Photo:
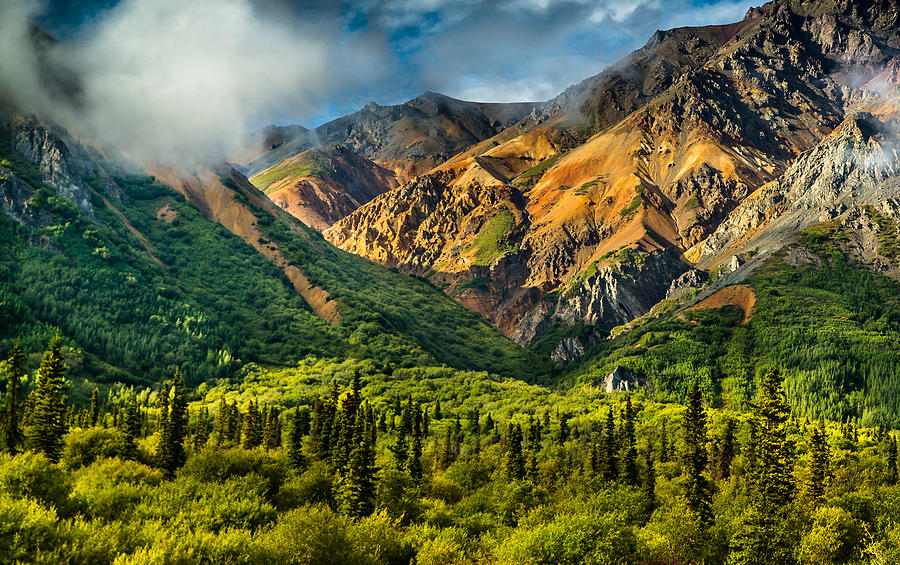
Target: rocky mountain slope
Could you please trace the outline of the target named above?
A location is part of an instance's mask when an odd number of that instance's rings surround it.
[[[850,207],[878,203],[893,191],[893,156],[888,139],[896,113],[892,102],[897,63],[897,2],[804,3],[779,0],[749,11],[741,23],[657,33],[646,46],[603,73],[572,88],[497,135],[475,145],[409,183],[381,195],[324,231],[327,240],[354,253],[423,274],[523,343],[531,343],[554,319],[572,327],[589,324],[599,333],[646,312],[676,278],[700,261],[699,267],[717,266],[739,251],[758,251],[747,243],[748,229],[769,235],[772,250],[785,242],[789,233]],[[885,164],[848,165],[860,150],[885,156]],[[634,279],[632,295],[647,297],[641,304],[615,298],[625,281]],[[795,218],[777,236],[772,218],[786,214]],[[654,257],[683,257],[663,265]]]
[[[9,110],[0,111],[0,274],[0,340],[7,346],[20,336],[27,350],[38,349],[48,336],[59,331],[72,349],[68,361],[76,375],[97,379],[138,382],[162,378],[178,366],[192,383],[229,375],[248,361],[287,366],[308,353],[329,357],[370,359],[387,367],[427,362],[496,371],[512,368],[523,377],[535,376],[541,363],[481,319],[427,283],[334,248],[317,233],[282,210],[238,172],[228,166],[138,167],[110,161],[79,143],[62,130]]]
[[[331,121],[311,131],[295,131],[292,139],[286,140],[246,163],[240,163],[242,172],[251,177],[268,168],[313,147],[343,146],[363,157],[379,164],[392,171],[402,180],[407,180],[434,167],[470,145],[491,137],[530,114],[537,104],[502,104],[465,102],[432,92],[428,92],[412,100],[396,106],[381,106],[373,102],[358,112]]]
[[[271,200],[310,227],[321,230],[328,227],[380,194],[399,185],[394,173],[341,146],[330,148],[313,148],[273,165],[250,178],[251,183],[269,196]]]

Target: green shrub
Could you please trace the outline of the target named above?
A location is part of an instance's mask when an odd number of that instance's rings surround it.
[[[71,490],[70,478],[60,467],[49,462],[44,456],[30,452],[13,456],[0,453],[0,492],[4,492],[15,498],[31,498],[49,507],[54,507],[63,513],[67,507],[69,494]]]
[[[89,465],[99,458],[127,458],[132,451],[123,432],[117,429],[93,427],[92,428],[71,430],[64,438],[65,443],[63,453],[63,460],[67,467],[74,469]]]

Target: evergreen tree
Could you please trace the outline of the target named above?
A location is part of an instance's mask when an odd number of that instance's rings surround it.
[[[208,407],[204,406],[198,413],[197,420],[193,436],[193,449],[198,452],[208,441],[210,434],[210,428]]]
[[[731,471],[731,467],[734,457],[734,421],[729,418],[726,423],[717,453],[715,467],[715,476],[716,480],[723,480],[729,478]]]
[[[269,407],[266,411],[266,417],[263,432],[262,442],[265,448],[270,450],[275,449],[279,446],[280,442],[278,437],[276,435],[278,432],[278,424],[277,426],[278,415],[274,408]]]
[[[656,472],[654,463],[654,459],[652,447],[648,440],[645,452],[645,475],[642,487],[645,509],[649,515],[654,511],[658,504],[656,493]]]
[[[91,395],[90,406],[90,426],[96,426],[99,420],[100,415],[100,411],[99,392],[98,388],[94,388]]]
[[[637,465],[637,454],[635,432],[635,416],[631,397],[629,394],[626,399],[626,405],[624,413],[623,428],[623,435],[622,476],[626,484],[633,485],[637,485],[639,481]]]
[[[453,448],[453,430],[452,426],[447,426],[445,432],[442,445],[438,457],[438,465],[441,470],[446,470],[455,460],[455,456]]]
[[[296,470],[303,470],[307,464],[302,449],[302,443],[304,434],[303,429],[303,421],[299,409],[296,409],[294,413],[289,431],[288,454],[288,459],[292,467]]]
[[[738,529],[732,539],[731,561],[736,565],[793,562],[795,541],[787,538],[784,526],[793,496],[793,446],[787,438],[787,424],[789,420],[789,411],[784,399],[780,372],[773,368],[764,377],[757,404],[753,406],[754,410],[748,447],[749,460],[747,465],[751,504],[738,525]]]
[[[123,417],[121,419],[121,426],[126,438],[126,447],[129,457],[136,458],[137,454],[135,439],[140,436],[141,428],[141,423],[138,405],[136,398],[132,396],[125,409]]]
[[[443,419],[442,418],[442,416],[440,400],[439,398],[435,400],[435,403],[434,414],[433,418],[435,421]]]
[[[245,449],[252,449],[261,445],[262,439],[261,434],[259,434],[259,424],[260,416],[257,404],[255,400],[251,400],[248,405],[247,413],[244,418],[242,433],[242,439],[241,446]]]
[[[170,387],[165,387],[166,395],[165,412],[160,415],[161,429],[160,448],[158,454],[160,465],[165,471],[168,476],[174,475],[175,471],[184,465],[186,458],[184,442],[187,435],[188,421],[187,403],[185,385],[177,368]]]
[[[374,459],[374,447],[369,440],[371,436],[366,429],[366,421],[362,411],[358,411],[356,422],[351,427],[360,431],[354,439],[354,444],[350,456],[346,475],[342,481],[341,496],[342,508],[347,515],[354,517],[361,517],[368,516],[373,511],[376,485]]]
[[[812,435],[810,441],[810,464],[807,488],[808,495],[812,502],[817,505],[821,502],[825,494],[826,484],[830,474],[830,460],[831,458],[830,449],[827,442],[824,419],[821,419],[819,425],[813,429]]]
[[[569,439],[570,432],[567,420],[568,419],[566,414],[561,414],[563,415],[558,415],[559,419],[559,428],[557,438],[557,444],[562,445]]]
[[[25,440],[22,429],[23,409],[22,383],[25,377],[25,356],[22,352],[20,340],[17,340],[9,353],[6,372],[6,386],[3,405],[0,409],[0,443],[7,452],[14,455],[20,452]]]
[[[711,502],[711,487],[705,474],[708,464],[706,416],[702,402],[702,395],[696,382],[688,397],[688,403],[685,418],[685,447],[684,460],[687,467],[686,471],[685,494],[689,506],[707,526],[713,522]]]
[[[506,475],[509,480],[521,480],[525,478],[525,460],[522,445],[522,434],[521,427],[517,424],[510,423],[508,428],[505,464]]]
[[[410,452],[407,463],[407,469],[411,478],[417,483],[421,480],[423,473],[421,458],[422,454],[422,440],[421,435],[413,435]]]
[[[609,407],[607,414],[606,423],[604,431],[601,456],[604,479],[608,481],[614,481],[618,479],[618,445],[612,407]]]
[[[67,430],[65,417],[67,412],[65,389],[65,377],[67,369],[61,353],[61,341],[57,335],[51,343],[50,351],[46,352],[38,371],[36,387],[34,391],[34,407],[27,433],[28,444],[37,451],[42,453],[52,462],[58,462],[62,451],[63,437]]]
[[[491,414],[492,413],[488,413],[483,424],[482,433],[487,434],[494,430],[495,424]]]
[[[888,437],[887,473],[887,485],[895,485],[898,481],[898,448],[896,439],[891,433]]]

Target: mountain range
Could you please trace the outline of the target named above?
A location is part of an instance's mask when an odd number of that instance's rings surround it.
[[[897,156],[897,91],[900,67],[897,5],[892,2],[808,2],[777,0],[748,11],[742,21],[721,25],[656,32],[643,48],[546,102],[509,104],[464,102],[431,91],[398,106],[371,105],[314,129],[273,125],[253,134],[242,149],[215,162],[176,165],[126,163],[64,128],[8,106],[0,124],[0,199],[5,247],[0,306],[4,340],[21,334],[33,347],[57,331],[72,341],[75,365],[87,381],[150,382],[174,365],[183,367],[191,383],[233,373],[248,363],[287,365],[306,355],[370,359],[384,367],[442,364],[548,382],[592,382],[628,359],[628,368],[649,377],[648,358],[632,356],[647,334],[666,334],[700,310],[735,308],[751,333],[756,319],[768,319],[765,334],[791,335],[791,317],[771,305],[793,287],[772,273],[811,272],[829,266],[822,253],[841,253],[873,288],[900,275],[897,246],[900,209]],[[858,289],[827,287],[847,300],[851,319],[870,330],[883,291],[848,299]],[[711,381],[739,379],[732,366],[689,356],[690,366],[659,371],[708,370]],[[747,363],[771,359],[776,350],[760,341],[745,351]],[[841,405],[837,410],[858,415],[873,407]],[[873,385],[834,378],[856,391]],[[797,362],[799,372],[815,362]]]

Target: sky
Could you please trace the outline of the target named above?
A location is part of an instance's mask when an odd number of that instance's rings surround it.
[[[364,0],[353,1],[295,0],[80,0],[52,0],[32,5],[31,18],[51,34],[86,51],[86,59],[103,61],[102,50],[108,48],[112,66],[162,65],[144,52],[161,51],[166,58],[166,72],[194,72],[196,65],[210,67],[209,58],[219,51],[222,69],[232,68],[254,84],[240,86],[241,77],[213,77],[211,87],[242,91],[232,100],[221,100],[222,106],[244,104],[253,93],[241,90],[249,85],[258,90],[261,101],[246,115],[233,111],[225,116],[247,121],[242,125],[251,128],[270,123],[298,123],[311,127],[353,111],[372,101],[385,105],[400,103],[429,89],[461,99],[494,102],[545,101],[643,45],[656,29],[733,22],[741,19],[753,2],[738,0]],[[178,26],[168,24],[186,18],[190,21],[185,32],[209,37],[210,51],[195,56],[192,51],[205,51],[202,42],[171,37]],[[220,47],[223,35],[233,36],[235,41]],[[184,57],[184,64],[169,61]]]

